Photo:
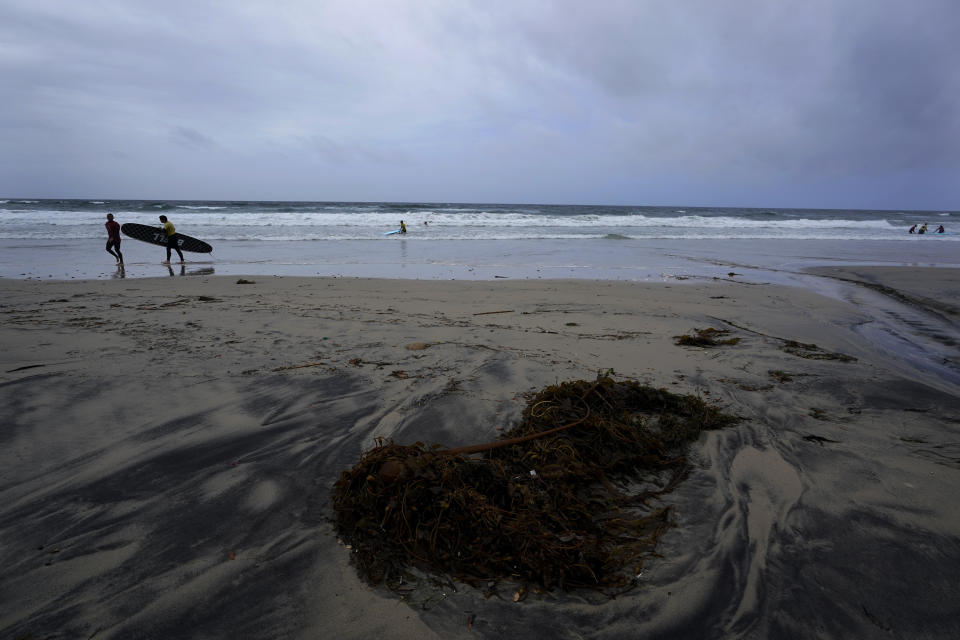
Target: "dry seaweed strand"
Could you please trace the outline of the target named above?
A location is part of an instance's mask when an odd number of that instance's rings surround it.
[[[353,546],[356,568],[368,582],[398,586],[410,566],[477,584],[501,580],[535,584],[545,589],[586,587],[611,590],[629,586],[669,525],[669,507],[651,506],[650,501],[673,489],[689,469],[684,449],[704,430],[723,427],[738,420],[693,396],[680,396],[631,381],[616,381],[601,375],[595,382],[573,381],[547,387],[529,401],[519,424],[493,443],[450,449],[422,444],[404,445],[381,441],[336,482],[331,496],[341,537]]]

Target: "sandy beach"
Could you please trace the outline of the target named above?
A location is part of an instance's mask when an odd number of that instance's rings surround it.
[[[782,285],[709,278],[660,283],[565,280],[436,281],[258,276],[39,281],[0,279],[2,425],[0,439],[0,636],[7,638],[798,638],[954,638],[960,636],[960,514],[953,503],[960,483],[959,270],[880,267],[814,269],[813,273],[838,295]],[[703,435],[693,450],[693,471],[666,500],[675,522],[634,590],[613,600],[582,592],[549,592],[513,602],[514,585],[503,584],[498,598],[455,582],[413,602],[360,581],[333,526],[329,492],[337,476],[380,438],[458,446],[490,441],[518,419],[526,394],[563,380],[590,379],[611,369],[614,376],[712,400],[744,419],[737,426]],[[711,348],[676,346],[674,336],[709,327],[731,331],[738,344]]]

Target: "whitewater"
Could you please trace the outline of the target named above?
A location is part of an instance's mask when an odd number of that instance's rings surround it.
[[[188,201],[0,198],[0,277],[58,279],[225,274],[347,276],[426,279],[587,278],[607,280],[653,280],[695,277],[727,277],[732,271],[760,279],[810,266],[846,264],[958,266],[960,211],[888,211],[739,208],[428,203]],[[160,267],[164,249],[124,238],[125,269],[119,272],[105,249],[105,215],[109,212],[121,223],[159,224],[158,215],[167,215],[178,231],[213,244],[213,254],[187,254],[187,264],[174,268]],[[946,234],[908,234],[909,227],[926,223],[931,231],[943,224]],[[409,232],[404,235],[383,235],[398,228],[402,219]]]
[[[100,200],[54,200],[0,199],[0,239],[56,239],[100,237],[103,217],[109,211],[122,223],[158,224],[157,215],[165,214],[184,232],[211,242],[220,240],[281,241],[372,240],[406,222],[409,241],[568,239],[677,239],[910,240],[907,229],[914,224],[942,225],[956,231],[960,213],[948,211],[921,212],[889,211],[604,206],[404,203],[247,202]]]

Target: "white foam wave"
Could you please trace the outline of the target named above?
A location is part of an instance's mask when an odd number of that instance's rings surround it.
[[[217,204],[183,204],[166,212],[180,231],[208,241],[227,240],[299,241],[380,239],[382,232],[396,228],[401,218],[407,223],[409,240],[501,240],[570,239],[589,240],[599,238],[637,239],[860,240],[910,240],[904,218],[892,214],[844,216],[843,212],[807,212],[716,212],[722,215],[662,214],[626,210],[607,214],[581,210],[575,215],[557,215],[556,210],[546,207],[539,214],[534,207],[514,207],[507,210],[483,207],[428,205],[421,209],[371,204],[326,204],[314,207],[285,207],[279,212],[276,205],[247,203],[242,208]],[[0,208],[0,228],[4,238],[100,238],[104,233],[104,209],[65,210],[50,208],[46,201],[38,207]],[[158,225],[157,211],[112,209],[117,221]],[[130,208],[130,203],[116,203]]]

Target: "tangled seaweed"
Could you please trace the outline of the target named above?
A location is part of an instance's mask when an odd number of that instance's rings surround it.
[[[690,346],[711,347],[725,345],[736,345],[741,339],[737,337],[724,339],[719,339],[729,334],[728,330],[717,329],[712,327],[704,329],[695,329],[693,335],[687,334],[678,336],[674,336],[675,344],[679,346]]]
[[[354,548],[353,558],[360,574],[372,584],[400,585],[411,566],[433,573],[446,574],[475,585],[505,580],[537,585],[545,589],[590,587],[605,590],[629,586],[669,525],[669,508],[651,505],[652,500],[673,489],[689,469],[684,449],[704,430],[724,427],[738,420],[692,396],[680,396],[631,381],[618,382],[602,375],[595,382],[573,381],[547,387],[530,400],[519,424],[494,443],[451,449],[417,443],[408,446],[381,442],[338,479],[331,496],[340,536]]]
[[[843,362],[854,362],[858,358],[844,354],[827,351],[815,344],[811,343],[802,343],[791,340],[786,340],[780,349],[790,354],[807,359],[814,360],[835,360]]]

